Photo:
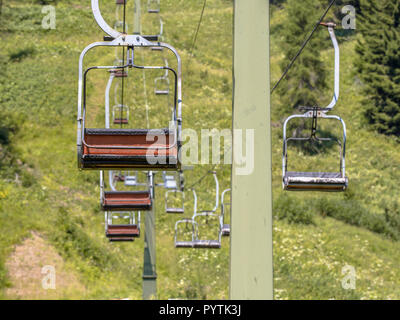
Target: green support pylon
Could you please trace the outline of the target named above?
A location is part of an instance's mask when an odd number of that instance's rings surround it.
[[[149,183],[152,201],[152,210],[145,213],[145,227],[144,250],[143,280],[143,299],[146,300],[153,299],[157,298],[157,285],[156,278],[157,280],[156,267],[156,249],[155,226],[155,196],[154,179],[154,175],[151,171],[148,174],[148,181]]]
[[[234,74],[233,131],[234,139],[232,177],[231,247],[230,270],[230,298],[236,300],[252,299],[256,300],[273,299],[272,222],[272,175],[270,113],[269,33],[269,0],[235,0],[234,7],[234,57],[233,66]],[[254,164],[252,172],[240,172],[242,165],[235,154],[238,150],[247,148],[238,148],[242,137],[246,139],[246,131],[254,134],[254,156],[246,155],[249,162]],[[245,143],[252,143],[251,139]]]

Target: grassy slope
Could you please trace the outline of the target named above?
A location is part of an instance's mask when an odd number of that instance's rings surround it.
[[[3,13],[8,22],[2,22],[3,45],[1,53],[9,56],[28,48],[31,53],[17,61],[10,61],[6,72],[10,80],[1,90],[1,107],[23,115],[26,119],[19,134],[13,140],[19,152],[19,157],[32,168],[35,183],[28,187],[0,181],[0,285],[3,290],[7,284],[6,270],[2,267],[14,244],[18,243],[34,229],[44,234],[66,260],[68,269],[76,271],[87,290],[70,294],[65,298],[110,298],[123,297],[140,298],[143,241],[139,240],[132,244],[110,245],[103,236],[103,217],[98,205],[98,174],[94,172],[79,172],[76,168],[75,143],[75,128],[77,73],[78,54],[86,45],[99,39],[101,34],[94,23],[89,8],[89,2],[66,1],[57,5],[57,31],[43,31],[40,27],[40,5],[9,1],[4,4]],[[362,229],[346,225],[333,219],[316,217],[313,226],[292,225],[280,220],[274,224],[276,298],[399,298],[399,243]],[[232,15],[231,1],[209,1],[195,55],[190,66],[184,65],[184,119],[186,128],[229,128],[231,124],[231,37]],[[370,132],[360,123],[361,98],[355,86],[351,68],[353,43],[346,43],[342,48],[342,100],[336,111],[347,120],[349,138],[349,175],[358,200],[378,211],[380,199],[393,197],[398,165],[396,144],[389,139]],[[227,298],[229,242],[225,240],[221,251],[181,251],[173,249],[173,225],[176,218],[163,215],[163,190],[158,190],[157,249],[159,298]],[[179,49],[183,59],[187,61],[192,37],[202,5],[194,0],[163,0],[162,12],[165,23],[166,40]],[[340,289],[341,267],[347,263],[356,267],[358,276],[357,289],[353,292]],[[273,141],[275,198],[280,194],[280,164],[281,142],[279,138],[280,128],[275,128]],[[103,102],[104,83],[97,79],[91,87],[90,102],[94,106]],[[277,78],[279,71],[276,63],[280,57],[277,44],[272,49],[273,79]],[[210,166],[203,166],[185,176],[189,184],[208,170]],[[203,202],[212,187],[212,179],[206,179],[199,193]],[[219,171],[222,188],[229,187],[229,167]],[[90,56],[89,62],[105,62],[112,58],[112,54],[102,55],[98,53]],[[302,194],[300,201],[307,202],[319,196]],[[378,147],[386,151],[384,157],[374,152]],[[152,79],[148,77],[148,89],[152,89]],[[279,99],[274,96],[274,106],[279,106]],[[145,28],[149,27],[152,21],[144,20]],[[152,112],[159,112],[161,107],[154,106]],[[188,197],[188,209],[192,200]],[[273,19],[279,19],[279,12]]]

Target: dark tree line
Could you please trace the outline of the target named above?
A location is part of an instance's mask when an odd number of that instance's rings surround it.
[[[400,60],[399,56],[400,40],[400,0],[381,0],[377,1],[361,0],[362,11],[357,26],[357,31],[361,33],[362,37],[358,42],[356,49],[359,59],[355,59],[359,76],[363,83],[363,92],[365,96],[365,115],[369,122],[378,132],[390,135],[400,136]]]

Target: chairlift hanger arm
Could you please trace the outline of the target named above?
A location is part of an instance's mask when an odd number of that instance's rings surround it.
[[[334,28],[335,24],[331,23],[326,23],[328,24],[322,24],[328,27],[328,31],[334,48],[335,56],[335,64],[334,69],[335,67],[334,76],[334,94],[331,103],[325,108],[331,111],[336,104],[339,98],[340,73],[340,51],[337,39],[336,38]]]

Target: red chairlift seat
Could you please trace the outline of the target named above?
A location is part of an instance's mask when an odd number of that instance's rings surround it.
[[[106,233],[107,238],[118,239],[136,238],[140,237],[140,230],[137,225],[108,225]]]
[[[102,204],[102,209],[105,211],[121,211],[144,210],[151,210],[152,206],[152,202],[151,197],[149,191],[105,191]]]
[[[118,169],[133,168],[145,170],[177,170],[180,166],[178,159],[178,146],[174,132],[167,129],[85,129],[84,134],[84,140],[80,164],[81,169]]]
[[[116,0],[116,4],[118,5],[122,5],[126,4],[126,0]]]

